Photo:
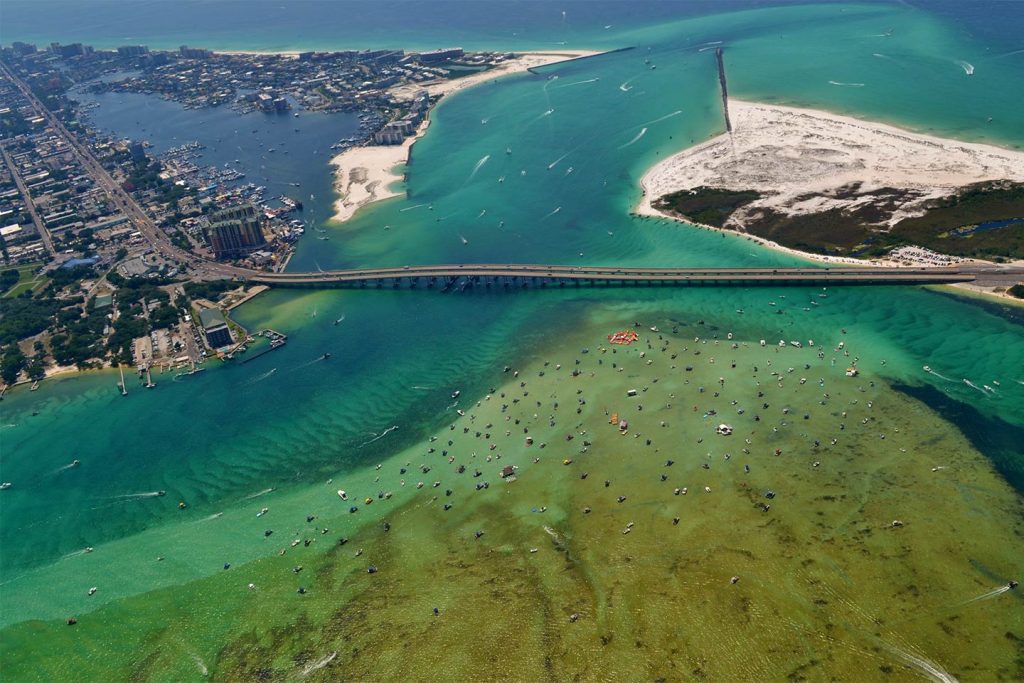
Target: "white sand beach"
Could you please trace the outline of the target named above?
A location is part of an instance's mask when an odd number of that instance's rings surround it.
[[[332,158],[330,163],[336,167],[334,187],[336,193],[334,221],[343,222],[351,218],[359,208],[376,201],[400,195],[403,191],[394,189],[395,184],[403,179],[403,173],[397,167],[407,163],[412,145],[426,132],[430,115],[415,133],[400,145],[369,145],[348,149]],[[448,95],[497,78],[529,69],[598,53],[589,51],[520,52],[517,57],[506,61],[492,69],[464,77],[395,87],[390,92],[399,99],[411,99],[419,91],[426,90],[433,96]]]
[[[884,229],[907,217],[921,214],[925,203],[973,183],[997,180],[1024,181],[1024,153],[991,145],[963,142],[913,133],[888,125],[869,122],[817,110],[756,103],[730,99],[729,108],[734,130],[658,162],[641,179],[644,195],[636,212],[643,215],[666,216],[652,206],[652,202],[665,194],[705,186],[735,190],[755,190],[765,196],[736,211],[725,225],[726,231],[742,234],[766,246],[815,260],[866,265],[866,260],[823,256],[792,250],[744,232],[744,219],[766,209],[793,215],[816,213],[835,208],[853,207],[874,200],[873,192],[886,187],[912,191],[913,198],[894,209],[879,227]],[[856,196],[838,197],[836,192],[857,183]]]

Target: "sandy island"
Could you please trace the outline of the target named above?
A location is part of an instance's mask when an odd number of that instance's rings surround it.
[[[404,177],[397,167],[406,163],[413,145],[426,130],[429,124],[429,116],[415,133],[400,145],[369,145],[351,148],[333,157],[329,163],[336,167],[334,186],[337,197],[334,204],[333,221],[346,222],[362,207],[372,202],[400,195],[401,191],[392,187]],[[431,96],[444,96],[502,76],[521,72],[528,69],[595,54],[595,51],[570,51],[518,53],[518,57],[506,61],[494,68],[464,77],[398,86],[390,91],[398,99],[412,99],[418,91],[427,90]]]
[[[675,218],[654,208],[651,202],[666,194],[704,186],[733,190],[754,190],[766,195],[733,213],[723,228],[700,226],[740,234],[767,247],[809,259],[826,262],[866,265],[879,262],[802,252],[745,232],[743,219],[765,209],[793,215],[816,213],[835,208],[846,208],[872,201],[871,191],[894,187],[912,191],[914,198],[898,207],[885,222],[890,226],[904,218],[923,213],[924,204],[934,198],[948,196],[964,185],[991,180],[1024,181],[1024,153],[990,145],[964,142],[912,133],[889,125],[863,121],[818,110],[763,104],[730,99],[729,108],[734,130],[660,161],[643,175],[641,182],[644,192],[637,214]],[[859,182],[858,196],[845,199],[834,196],[838,189]],[[899,265],[888,260],[884,265]],[[922,261],[912,265],[930,265]]]

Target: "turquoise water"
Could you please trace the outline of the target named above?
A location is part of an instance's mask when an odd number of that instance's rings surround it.
[[[289,333],[289,345],[257,360],[174,381],[165,375],[151,392],[129,383],[129,397],[120,397],[109,372],[46,382],[38,393],[14,392],[1,404],[2,479],[16,484],[3,494],[0,565],[4,579],[0,624],[86,612],[113,600],[215,573],[229,556],[236,565],[276,550],[219,522],[250,517],[262,498],[299,512],[312,495],[312,485],[333,477],[373,477],[367,468],[450,419],[451,391],[478,397],[500,379],[500,366],[551,348],[598,302],[619,309],[624,323],[650,310],[671,310],[679,321],[703,320],[751,339],[833,339],[841,327],[883,377],[908,384],[928,384],[990,418],[1024,426],[1024,336],[1019,325],[971,303],[919,289],[855,288],[829,290],[700,288],[441,294],[418,292],[270,292],[235,313],[250,328],[269,326]],[[655,160],[721,132],[717,83],[709,42],[725,40],[731,90],[738,97],[816,106],[944,135],[1024,146],[1024,94],[1006,84],[1024,82],[1024,58],[998,42],[973,39],[947,18],[901,5],[828,5],[764,8],[687,19],[678,6],[655,6],[615,21],[594,13],[577,44],[635,48],[505,79],[442,100],[408,170],[408,198],[385,201],[342,225],[326,224],[332,239],[302,241],[291,269],[465,261],[501,261],[647,265],[794,265],[798,260],[759,248],[746,240],[628,215],[639,197],[638,179]],[[191,139],[225,145],[208,156],[228,160],[245,155],[279,186],[296,179],[317,196],[308,209],[321,221],[329,211],[327,145],[345,134],[345,120],[304,115],[296,135],[289,120],[180,109],[174,104],[126,96],[103,96],[118,107],[94,111],[96,124],[170,146]],[[1004,444],[989,454],[1012,482],[1021,483],[1021,450]],[[122,580],[86,602],[85,577],[112,573]],[[524,16],[536,47],[564,30]],[[261,159],[274,135],[294,136],[287,158]],[[979,385],[1000,381],[1000,391],[989,396],[962,383],[963,377]],[[955,60],[971,61],[977,72],[968,78]],[[410,24],[390,35],[401,41],[415,26]],[[203,42],[193,32],[169,42]],[[951,381],[921,373],[926,363]],[[507,35],[479,39],[504,47]],[[830,86],[829,81],[865,83],[863,87]],[[95,40],[120,40],[95,28]],[[98,549],[88,556],[73,555],[87,545]],[[597,12],[578,2],[569,12]],[[81,467],[60,469],[77,457]],[[608,22],[620,27],[603,37]]]

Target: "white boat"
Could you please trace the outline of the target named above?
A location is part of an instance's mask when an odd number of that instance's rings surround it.
[[[11,488],[13,484],[10,482],[2,482],[4,483],[0,483],[0,490],[6,490]]]
[[[98,588],[94,586],[95,587],[91,587],[88,591],[88,595],[91,596],[95,594],[97,592]]]

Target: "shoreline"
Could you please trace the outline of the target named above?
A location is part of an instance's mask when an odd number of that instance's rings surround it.
[[[887,124],[852,118],[822,110],[752,102],[730,98],[742,130],[721,134],[658,161],[644,172],[640,180],[642,194],[632,213],[646,217],[667,218],[690,226],[739,236],[768,249],[813,262],[859,266],[914,267],[942,267],[938,264],[889,258],[863,258],[820,254],[785,246],[773,240],[743,230],[742,211],[734,212],[723,228],[696,222],[653,207],[653,202],[666,194],[704,185],[734,190],[753,189],[762,193],[764,206],[795,215],[812,214],[840,203],[827,193],[849,182],[864,182],[864,192],[887,186],[908,187],[921,191],[925,200],[986,179],[1024,179],[1024,153],[992,145],[923,135]],[[812,158],[808,168],[771,157],[772,146],[816,154],[824,146],[833,166],[822,170],[823,158]],[[969,283],[959,283],[951,286],[1009,301],[1019,301],[1008,295]],[[769,157],[762,167],[736,161],[737,149]],[[899,161],[922,156],[922,149],[933,155],[918,162],[927,168],[919,179],[917,169],[899,165]],[[900,156],[882,161],[872,145],[881,140]],[[973,166],[948,161],[944,166],[934,160],[953,154],[959,155]],[[764,178],[791,178],[788,182],[765,184]],[[962,262],[994,263],[980,259],[962,257]],[[798,195],[816,193],[811,203]],[[1020,260],[1006,264],[1022,265]]]
[[[404,189],[394,189],[395,184],[404,180],[404,172],[396,172],[395,168],[408,163],[414,145],[426,132],[430,125],[431,113],[435,104],[430,107],[423,122],[412,136],[406,138],[401,145],[364,145],[346,150],[332,157],[329,163],[334,167],[334,212],[329,221],[339,224],[348,221],[364,206],[404,194]],[[444,97],[486,82],[539,67],[601,54],[597,51],[579,50],[552,51],[516,53],[517,57],[503,63],[497,67],[462,77],[393,88],[390,92],[400,99],[413,97],[416,92],[425,90],[433,97]]]

